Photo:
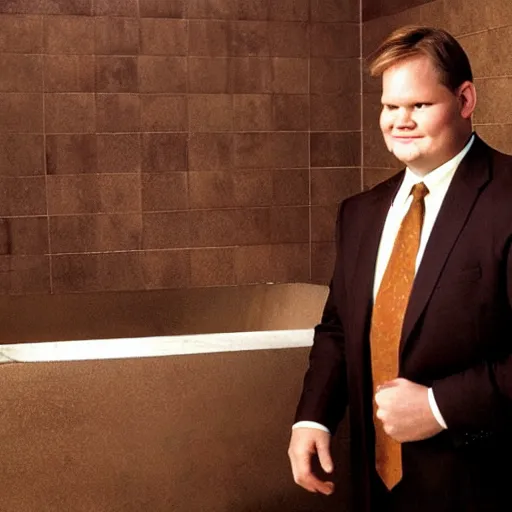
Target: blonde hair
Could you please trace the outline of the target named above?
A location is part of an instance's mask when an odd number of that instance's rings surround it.
[[[425,55],[431,60],[439,74],[440,82],[454,92],[464,81],[473,81],[473,77],[469,59],[461,46],[453,36],[444,30],[431,27],[415,25],[409,25],[393,31],[367,59],[371,76],[379,76],[387,69],[398,62],[407,58],[420,55]]]

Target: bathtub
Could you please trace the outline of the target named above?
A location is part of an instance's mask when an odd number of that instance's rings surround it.
[[[2,512],[119,512],[272,512],[341,511],[350,509],[347,427],[345,423],[333,444],[337,465],[335,477],[338,490],[330,498],[308,494],[293,483],[286,454],[294,410],[299,395],[313,332],[326,299],[327,287],[299,283],[182,290],[12,297],[0,298],[4,318],[0,325],[0,391],[1,413],[0,500]]]

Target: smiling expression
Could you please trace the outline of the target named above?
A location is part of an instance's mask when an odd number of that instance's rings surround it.
[[[380,125],[388,150],[415,173],[423,175],[438,167],[456,155],[462,148],[471,133],[470,115],[464,107],[464,95],[460,93],[463,87],[453,92],[440,82],[438,73],[430,59],[424,55],[418,55],[398,62],[383,72],[382,110],[380,118]]]

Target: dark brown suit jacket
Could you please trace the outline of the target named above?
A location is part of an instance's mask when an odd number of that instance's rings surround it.
[[[335,431],[348,405],[350,413],[351,445],[356,512],[365,512],[381,510],[425,512],[504,512],[512,509],[512,473],[509,469],[512,456],[512,157],[493,150],[477,137],[454,175],[426,247],[414,284],[404,323],[399,356],[399,376],[432,387],[439,408],[449,428],[428,440],[402,444],[404,478],[391,493],[385,491],[374,470],[374,435],[372,417],[372,389],[369,353],[369,332],[375,264],[380,237],[388,210],[404,175],[403,171],[369,191],[354,196],[341,203],[337,221],[337,256],[329,294],[321,322],[317,327],[296,419],[316,421]]]

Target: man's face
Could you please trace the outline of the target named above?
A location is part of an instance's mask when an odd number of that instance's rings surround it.
[[[388,149],[414,172],[425,174],[446,162],[461,150],[460,144],[461,134],[468,122],[461,115],[461,103],[459,97],[440,83],[438,74],[429,58],[425,56],[415,56],[399,62],[383,72],[382,112],[380,118],[380,126]]]

